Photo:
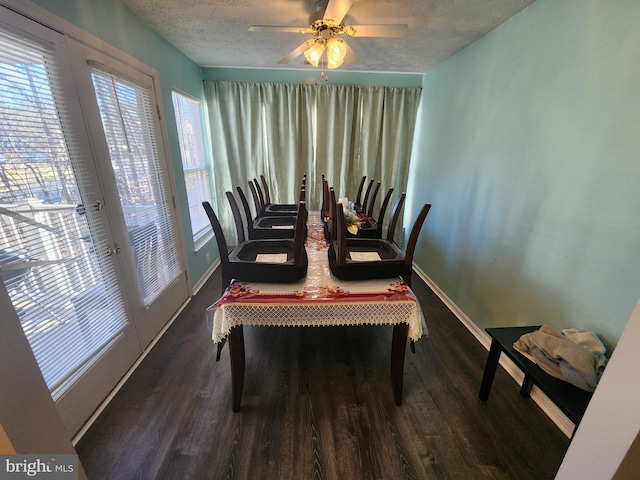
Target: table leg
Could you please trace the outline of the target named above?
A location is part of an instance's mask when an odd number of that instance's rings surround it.
[[[231,329],[228,339],[231,365],[232,385],[232,411],[237,412],[240,410],[244,379],[245,363],[245,355],[243,331],[242,324]]]
[[[404,323],[394,325],[392,341],[391,360],[391,376],[394,399],[397,406],[402,406],[403,382],[403,375],[404,363],[408,331],[408,324]]]
[[[482,402],[486,402],[492,385],[499,361],[501,353],[501,348],[499,343],[493,338],[487,360],[479,393],[479,397]]]
[[[534,383],[533,381],[529,375],[525,373],[524,379],[520,391],[520,395],[525,398],[529,398],[533,385],[534,387]]]

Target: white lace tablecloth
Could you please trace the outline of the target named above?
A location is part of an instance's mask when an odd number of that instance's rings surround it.
[[[212,340],[218,343],[227,336],[233,327],[240,325],[259,326],[312,326],[408,324],[408,336],[410,340],[416,341],[429,333],[418,301],[412,291],[398,279],[386,279],[351,281],[340,280],[332,275],[329,268],[327,256],[328,247],[324,239],[323,231],[318,212],[309,212],[308,235],[305,244],[309,260],[308,271],[304,279],[296,283],[281,284],[233,282],[218,301],[206,309],[207,318],[212,324]]]

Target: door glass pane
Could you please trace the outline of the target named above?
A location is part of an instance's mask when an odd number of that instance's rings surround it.
[[[85,207],[83,198],[92,198],[77,145],[72,134],[55,60],[55,51],[0,31],[0,273],[47,384],[55,398],[94,360],[97,353],[105,349],[121,335],[126,323],[124,306],[117,287],[114,269],[99,245],[105,245],[105,235],[95,205]]]
[[[165,175],[162,170],[159,154],[159,139],[155,132],[157,114],[148,89],[108,73],[93,69],[92,78],[125,221],[136,264],[138,282],[147,308],[184,270],[176,246],[176,235],[170,208],[172,201]]]

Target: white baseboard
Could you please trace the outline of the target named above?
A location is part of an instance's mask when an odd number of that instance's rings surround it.
[[[476,338],[488,351],[490,347],[491,341],[490,337],[473,322],[427,275],[424,271],[414,264],[414,270],[420,277],[434,292],[461,322]],[[544,393],[534,386],[531,395],[531,399],[535,402],[566,436],[570,438],[574,430],[574,424]],[[506,355],[501,355],[500,364],[512,377],[521,386],[525,375]]]

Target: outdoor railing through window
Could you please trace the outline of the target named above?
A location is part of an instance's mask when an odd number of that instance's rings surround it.
[[[53,340],[53,344],[64,341],[73,352],[65,358],[72,359],[76,366],[80,366],[96,348],[104,347],[122,328],[122,322],[113,322],[109,325],[103,325],[103,319],[111,317],[108,313],[114,308],[105,289],[100,273],[100,256],[90,240],[87,224],[82,215],[84,207],[65,204],[46,204],[39,200],[32,199],[13,204],[0,204],[0,269],[0,273],[50,389],[54,390],[64,382],[75,369],[74,365],[69,365],[57,358],[56,350],[44,339]],[[69,341],[71,337],[77,337],[77,341]]]

